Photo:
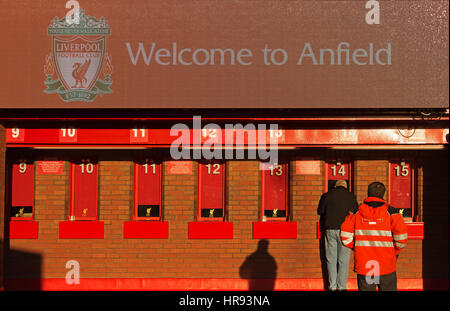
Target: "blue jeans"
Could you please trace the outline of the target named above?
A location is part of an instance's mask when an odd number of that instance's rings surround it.
[[[349,262],[351,250],[343,245],[340,239],[340,230],[336,229],[327,229],[325,233],[325,253],[327,264],[329,283],[329,290],[337,290],[335,289],[343,290],[347,290],[347,284],[349,268]]]

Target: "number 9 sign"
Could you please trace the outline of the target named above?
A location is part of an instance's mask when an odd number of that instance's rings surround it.
[[[25,129],[17,128],[8,128],[6,131],[6,141],[9,142],[23,142],[25,139]]]

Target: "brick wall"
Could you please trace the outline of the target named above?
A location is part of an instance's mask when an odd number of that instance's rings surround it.
[[[68,218],[70,187],[69,152],[35,153],[35,159],[57,155],[64,160],[63,174],[57,175],[42,175],[35,173],[35,220],[39,221],[39,240],[10,240],[10,250],[6,257],[6,278],[64,278],[67,271],[64,264],[69,260],[79,260],[82,278],[239,278],[239,269],[247,256],[256,251],[258,240],[252,240],[252,221],[259,221],[260,205],[260,180],[259,161],[227,161],[226,202],[228,219],[234,225],[234,238],[229,240],[188,240],[188,222],[194,221],[197,195],[197,165],[194,161],[192,175],[167,175],[167,161],[163,165],[163,220],[169,222],[169,239],[123,239],[123,222],[131,220],[133,191],[133,155],[120,151],[99,152],[99,220],[104,221],[104,240],[58,240],[58,223]],[[321,164],[321,175],[295,175],[295,160],[300,154],[290,154],[290,189],[292,220],[298,222],[298,240],[270,240],[268,250],[277,262],[277,278],[323,278],[323,269],[319,241],[316,237],[317,205],[324,188],[324,170]],[[433,158],[438,152],[406,153],[405,156],[417,156],[429,159],[420,163],[419,189],[419,211],[429,227],[440,221],[445,232],[445,224],[439,218],[448,212],[448,193],[435,193],[434,201],[425,202],[425,191],[432,192],[434,178],[427,176],[426,171],[440,172],[440,168],[433,164]],[[386,152],[354,152],[349,154],[354,160],[354,189],[359,203],[365,198],[368,184],[375,180],[388,184],[388,158],[394,154]],[[424,241],[412,239],[400,256],[398,267],[398,278],[448,277],[448,267],[444,274],[437,275],[434,268],[425,274],[421,259],[430,257],[422,253]],[[27,257],[13,251],[25,251],[39,256],[39,264],[27,268]],[[448,187],[448,172],[438,181]],[[328,158],[330,154],[316,153],[322,159]],[[266,276],[262,266],[259,277]],[[427,209],[433,214],[426,219]],[[448,263],[448,255],[440,264]],[[430,245],[428,252],[436,251]],[[433,202],[437,202],[437,206],[428,206]],[[448,249],[448,244],[439,250]],[[14,153],[10,151],[9,156],[14,157]],[[356,276],[350,271],[350,278]]]

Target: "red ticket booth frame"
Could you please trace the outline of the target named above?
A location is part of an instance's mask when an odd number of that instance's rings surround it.
[[[163,167],[162,162],[149,159],[142,163],[134,162],[134,186],[133,209],[133,214],[132,221],[147,220],[158,221],[162,220],[162,173]],[[147,181],[149,180],[143,181],[142,178],[146,175],[141,172],[144,168],[142,167],[146,164],[148,165],[148,169],[153,163],[155,166],[155,174],[147,173],[148,176],[155,175],[150,178],[157,188],[152,190],[152,199],[144,198],[147,200],[151,200],[145,203],[151,202],[156,204],[148,204],[151,205],[159,205],[159,217],[143,217],[138,216],[138,207],[141,199],[143,199],[140,195],[139,189],[144,186],[151,182]]]
[[[286,212],[286,217],[266,217],[266,221],[290,221],[290,202],[289,197],[290,199],[289,182],[289,163],[285,162],[285,163],[276,164],[281,166],[284,173],[284,209]],[[272,184],[269,182],[270,176],[267,174],[270,174],[270,169],[265,170],[261,170],[261,206],[260,221],[262,221],[265,213],[267,196],[266,191],[266,186]],[[275,167],[273,171],[277,171]],[[275,177],[276,179],[276,175],[272,175]]]
[[[6,193],[6,202],[8,202],[8,213],[10,214],[9,231],[9,237],[12,239],[38,239],[38,221],[34,221],[34,186],[35,168],[33,160],[29,159],[19,159],[7,162],[6,179],[8,182],[10,189]],[[27,217],[15,217],[12,213],[12,206],[31,206],[31,216]],[[26,165],[24,174],[20,172],[20,165],[24,162]]]
[[[389,175],[388,183],[389,181],[388,201],[393,207],[401,209],[405,207],[396,205],[396,201],[392,199],[394,198],[393,189],[394,181],[399,180],[394,175],[394,171],[396,166],[401,165],[401,162],[405,162],[409,163],[409,171],[410,173],[408,178],[410,183],[409,187],[410,189],[410,199],[411,217],[404,217],[405,222],[418,222],[417,203],[417,166],[417,160],[412,158],[406,158],[402,159],[398,158],[394,158],[389,160]],[[401,180],[402,179],[407,179],[401,177],[399,176]]]
[[[168,222],[162,220],[162,216],[163,212],[162,207],[162,189],[163,165],[161,161],[151,159],[147,159],[141,162],[139,161],[134,161],[134,185],[133,208],[133,212],[132,221],[124,222],[124,228],[123,237],[126,239],[168,239]],[[157,203],[159,206],[159,217],[138,217],[138,208],[140,201],[139,189],[142,187],[148,187],[153,183],[157,184],[156,190],[150,193],[155,197],[144,203]],[[155,174],[149,174],[147,171],[147,175],[153,179],[151,182],[142,180],[146,173],[142,174],[145,164],[150,165],[155,164]],[[147,204],[150,205],[157,205],[155,204]]]
[[[198,162],[198,169],[197,202],[196,221],[188,223],[188,239],[233,239],[233,223],[226,221],[227,217],[225,208],[226,188],[226,162],[222,161],[209,161],[208,163],[204,162]],[[204,201],[203,195],[205,179],[203,175],[206,170],[208,164],[212,164],[210,168],[213,173],[214,169],[214,164],[219,164],[222,174],[221,178],[216,178],[216,180],[220,180],[219,188],[221,192],[222,198],[221,203],[222,217],[202,217],[201,214],[202,205]]]
[[[10,212],[13,206],[32,206],[31,216],[25,217],[17,217],[11,214],[10,217],[11,221],[29,221],[33,220],[34,212],[34,178],[35,176],[34,171],[35,167],[33,161],[26,159],[21,160],[11,161],[9,164],[9,171],[11,175],[10,180],[11,191],[10,192],[10,203],[9,210]],[[20,173],[20,167],[21,163],[26,163],[26,168],[24,173]]]
[[[281,161],[283,162],[276,164],[282,167],[284,185],[283,189],[284,195],[284,208],[286,212],[286,217],[268,217],[264,220],[267,195],[266,192],[266,187],[272,183],[268,181],[273,176],[276,178],[277,166],[274,166],[272,171],[268,164],[260,163],[261,177],[261,203],[260,218],[258,222],[253,222],[252,227],[252,235],[253,239],[297,239],[297,223],[290,221],[290,193],[289,180],[290,172],[289,174],[290,167],[289,162],[285,161]],[[276,175],[270,175],[271,172]],[[271,212],[274,209],[270,209]]]
[[[84,159],[80,161],[71,162],[70,167],[71,183],[70,200],[69,221],[78,221],[93,220],[97,220],[98,214],[98,185],[99,187],[98,178],[98,161],[91,159]],[[90,212],[88,216],[83,216],[77,215],[77,209],[76,211],[78,205],[76,201],[79,200],[80,194],[78,194],[79,189],[77,189],[81,186],[88,188],[93,193],[86,194],[81,194],[85,197],[90,197],[91,201],[95,201],[95,214]],[[86,181],[83,177],[83,183],[77,182],[81,177],[82,175],[91,176]],[[86,173],[82,173],[80,168],[79,168],[81,164],[86,165]],[[92,163],[93,169],[92,173],[88,173],[87,165]],[[91,186],[93,182],[95,186]],[[80,169],[80,172],[77,170]],[[90,187],[86,187],[90,185]]]
[[[196,220],[199,221],[226,221],[225,201],[226,195],[226,162],[211,161],[208,163],[198,163],[198,189],[197,187],[198,194]],[[208,203],[203,196],[204,192],[204,186],[205,178],[204,174],[209,175],[205,172],[207,169],[207,165],[211,165],[210,169],[212,173],[211,176],[214,177],[215,165],[220,164],[220,170],[222,174],[221,178],[216,178],[216,180],[220,180],[220,184],[217,187],[221,193],[221,204],[220,208],[222,211],[222,217],[201,217],[201,211],[204,206],[203,204]]]
[[[331,159],[329,158],[324,161],[324,193],[329,191],[328,185],[330,180],[347,180],[347,188],[351,193],[353,190],[353,176],[354,178],[353,169],[354,165],[353,164],[353,160],[346,158],[341,158],[343,159],[337,157],[336,159]],[[339,162],[346,166],[345,172],[348,174],[348,178],[342,178],[345,176],[336,176],[340,178],[330,178],[330,173],[331,165],[337,165]],[[321,236],[320,228],[320,224],[319,220],[316,224],[316,235],[319,240]],[[339,169],[336,168],[336,175],[338,175]]]
[[[98,169],[99,171],[98,161],[92,157],[87,157],[80,160],[70,162],[70,177],[71,181],[70,190],[70,198],[69,217],[68,221],[62,221],[59,225],[59,239],[103,239],[104,235],[104,229],[103,222],[97,220],[98,214],[98,194],[99,178]],[[78,191],[81,186],[94,192],[88,194],[92,195],[91,200],[96,202],[94,212],[89,211],[89,215],[85,216],[76,215],[77,202],[76,201],[79,197]],[[81,175],[91,175],[89,179],[82,179],[83,182],[79,182]],[[87,164],[92,164],[93,168],[92,173],[89,173]],[[85,174],[81,172],[80,164],[85,164],[84,169],[86,170]]]

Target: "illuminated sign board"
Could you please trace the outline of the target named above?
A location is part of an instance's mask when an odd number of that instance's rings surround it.
[[[7,60],[2,66],[2,86],[0,90],[0,108],[448,108],[448,1],[379,1],[378,21],[372,7],[366,8],[366,1],[250,1],[244,0],[224,1],[173,1],[139,0],[133,1],[79,0],[79,15],[73,14],[74,6],[67,8],[64,1],[48,0],[3,1],[1,11],[2,59]]]

